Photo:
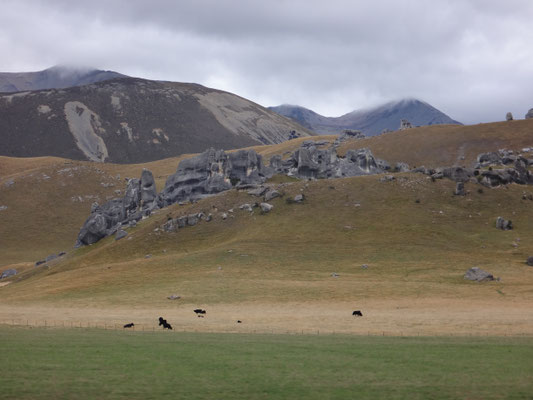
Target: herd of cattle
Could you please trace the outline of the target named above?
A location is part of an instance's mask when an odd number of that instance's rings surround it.
[[[173,329],[171,325],[167,322],[167,320],[162,317],[159,317],[159,326],[163,326],[163,329],[167,329],[171,330]],[[194,312],[197,316],[203,318],[206,314],[206,310],[202,309],[195,309]],[[352,316],[357,317],[362,317],[363,315],[361,311],[360,310],[356,310],[352,312]],[[136,325],[132,322],[127,324],[126,324],[122,327],[127,328],[132,328]],[[242,323],[242,321],[237,319],[237,323]]]

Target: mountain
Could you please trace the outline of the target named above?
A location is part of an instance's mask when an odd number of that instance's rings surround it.
[[[274,144],[287,140],[293,130],[305,137],[313,134],[291,120],[236,95],[195,84],[154,81],[132,78],[117,78],[92,84],[67,88],[0,94],[0,155],[19,157],[54,156],[80,160],[121,163],[140,163],[175,156],[180,154],[201,152],[210,147],[228,149],[265,144]]]
[[[56,88],[56,89],[89,84],[102,81],[127,76],[113,71],[108,71],[86,68],[59,66],[55,66],[45,70],[34,72],[0,73],[0,92],[13,92]]]
[[[386,130],[394,131],[399,129],[401,120],[406,119],[414,126],[420,126],[442,124],[461,124],[427,103],[416,99],[402,99],[404,100],[390,102],[373,108],[357,110],[339,117],[325,117],[305,108],[299,106],[285,105],[269,108],[272,110],[296,121],[307,128],[319,134],[337,134],[346,129],[361,130],[366,136],[374,136]]]

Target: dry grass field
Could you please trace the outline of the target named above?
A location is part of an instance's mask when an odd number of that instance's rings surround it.
[[[516,185],[479,191],[479,185],[467,184],[467,197],[453,197],[454,182],[443,180],[433,182],[420,174],[397,174],[394,182],[381,182],[379,176],[305,182],[276,177],[271,181],[284,192],[284,198],[273,199],[274,211],[265,215],[241,211],[237,206],[257,199],[234,190],[189,205],[168,207],[130,230],[127,238],[120,241],[108,238],[92,246],[73,250],[76,235],[95,199],[101,202],[125,187],[124,177],[139,177],[144,166],[153,171],[160,191],[167,176],[175,171],[179,159],[168,159],[146,165],[91,164],[54,158],[34,159],[0,158],[0,204],[9,207],[0,213],[0,270],[13,267],[22,272],[0,287],[0,321],[29,320],[85,321],[115,323],[135,322],[151,328],[161,314],[181,330],[264,332],[329,332],[418,335],[453,334],[505,335],[533,334],[533,269],[524,263],[533,252],[533,201],[521,199],[523,192],[533,192],[532,188]],[[459,164],[469,165],[479,152],[503,148],[516,149],[533,146],[532,121],[517,121],[466,127],[452,126],[425,127],[346,143],[342,148],[370,147],[375,155],[389,161],[431,166]],[[176,216],[200,211],[213,213],[215,220],[169,234],[159,229],[169,215]],[[462,279],[466,270],[476,265],[500,277],[500,281],[473,284]],[[257,148],[266,158],[295,149],[303,138],[279,145]],[[67,256],[45,268],[34,268],[33,262],[65,249]],[[516,229],[503,232],[494,227],[498,215],[513,220]],[[305,204],[287,204],[285,198],[304,192]],[[192,311],[199,306],[208,310],[207,318],[197,318]],[[364,318],[352,318],[351,311],[362,309]],[[228,220],[222,220],[221,213],[233,209]],[[179,300],[167,300],[172,293],[182,296]]]

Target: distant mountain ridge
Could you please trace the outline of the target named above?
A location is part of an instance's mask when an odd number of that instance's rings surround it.
[[[416,99],[403,99],[398,101],[394,101],[372,108],[354,111],[338,117],[326,117],[303,107],[291,105],[283,105],[269,108],[279,114],[295,120],[303,126],[319,134],[338,134],[345,129],[361,130],[367,136],[377,135],[386,130],[394,131],[399,129],[401,120],[406,119],[414,126],[420,126],[442,124],[461,124],[429,104]]]
[[[199,153],[211,147],[219,149],[230,149],[267,144],[281,143],[293,135],[309,136],[314,134],[293,121],[248,100],[231,93],[209,88],[196,84],[156,81],[134,78],[117,78],[91,84],[60,89],[48,89],[0,94],[0,155],[15,157],[55,156],[73,159],[120,163],[138,163],[152,161],[188,153]]]
[[[62,66],[55,66],[44,70],[33,72],[18,72],[12,73],[4,72],[0,72],[0,92],[10,92],[27,91],[47,89],[57,89],[84,85],[127,76],[113,71],[107,71],[90,68]]]

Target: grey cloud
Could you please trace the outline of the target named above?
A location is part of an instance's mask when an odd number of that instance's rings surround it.
[[[533,67],[533,29],[530,23],[533,16],[533,2],[522,0],[495,1],[491,0],[443,0],[367,1],[331,0],[327,2],[303,0],[265,2],[238,0],[144,1],[139,0],[75,2],[64,0],[38,1],[8,1],[0,18],[0,51],[5,55],[0,62],[0,70],[21,70],[40,69],[59,63],[90,65],[146,78],[196,82],[236,93],[265,105],[285,103],[300,104],[327,115],[339,115],[349,111],[408,96],[423,99],[465,123],[501,120],[508,110],[521,117],[533,105],[531,73]]]

